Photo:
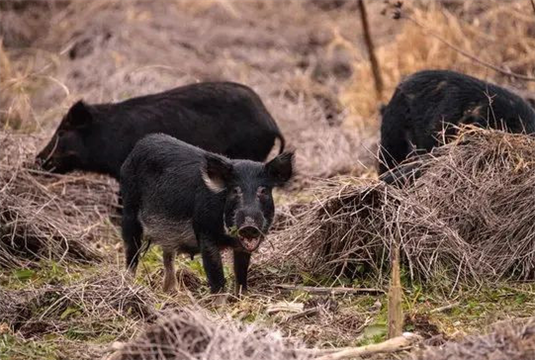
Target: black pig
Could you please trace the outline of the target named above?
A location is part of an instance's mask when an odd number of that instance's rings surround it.
[[[379,155],[379,173],[382,174],[391,169],[408,157],[411,152],[428,152],[440,143],[437,135],[445,128],[447,137],[455,134],[456,128],[451,125],[469,124],[509,131],[515,133],[525,132],[529,134],[535,132],[535,114],[532,108],[518,96],[503,88],[457,72],[442,70],[429,70],[415,73],[407,78],[398,85],[390,102],[382,111],[381,140]]]
[[[164,133],[212,152],[223,154],[229,157],[259,161],[265,160],[273,146],[276,138],[281,141],[280,153],[284,148],[284,139],[277,125],[258,96],[252,89],[239,84],[227,82],[208,82],[188,85],[164,92],[130,99],[119,103],[90,105],[80,101],[74,104],[63,119],[48,145],[38,154],[37,159],[45,170],[61,173],[65,173],[76,169],[106,174],[119,178],[121,165],[138,140],[151,133]]]
[[[122,166],[120,185],[123,201],[122,235],[124,240],[127,268],[134,274],[138,264],[143,235],[150,241],[160,245],[163,250],[164,274],[164,291],[173,291],[176,286],[174,260],[176,253],[196,254],[200,252],[212,294],[222,291],[225,284],[220,249],[233,248],[234,269],[238,291],[245,291],[247,287],[247,274],[251,253],[257,249],[270,228],[274,214],[272,188],[285,184],[291,177],[293,153],[282,153],[266,164],[249,160],[233,160],[198,148],[164,134],[151,134],[139,141]]]

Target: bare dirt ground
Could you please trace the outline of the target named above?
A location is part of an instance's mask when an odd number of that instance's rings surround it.
[[[81,97],[89,102],[117,101],[198,81],[227,80],[244,83],[258,92],[284,133],[289,147],[296,149],[298,173],[293,186],[277,194],[278,217],[275,234],[292,224],[300,208],[316,200],[318,193],[311,189],[316,180],[344,175],[373,180],[379,125],[378,106],[388,99],[397,82],[405,75],[423,68],[446,68],[463,71],[515,89],[528,98],[534,83],[521,82],[474,63],[432,36],[432,32],[485,60],[523,74],[535,74],[535,28],[529,2],[472,1],[404,2],[404,15],[411,17],[393,21],[390,8],[382,2],[367,2],[370,24],[386,87],[380,102],[376,97],[362,34],[356,1],[179,0],[142,1],[95,0],[91,1],[10,1],[0,4],[0,125],[7,144],[23,144],[21,159],[30,159],[55,128],[70,105]],[[148,251],[135,284],[124,280],[122,246],[110,202],[117,184],[108,179],[82,174],[58,178],[36,178],[44,187],[47,219],[34,219],[32,231],[53,232],[53,209],[63,218],[77,223],[76,232],[67,226],[58,241],[83,234],[90,248],[100,255],[93,263],[51,252],[40,262],[29,259],[6,263],[0,274],[0,359],[96,359],[109,354],[140,333],[163,313],[194,304],[209,309],[216,318],[231,318],[242,324],[255,324],[280,330],[289,340],[320,348],[360,345],[384,340],[386,331],[386,281],[376,278],[334,279],[300,271],[286,252],[285,239],[275,235],[272,247],[268,244],[254,261],[251,273],[251,295],[216,309],[211,306],[200,260],[180,259],[178,275],[184,290],[172,297],[161,293],[161,256],[158,249]],[[405,330],[422,332],[430,345],[482,330],[497,320],[533,315],[535,288],[531,282],[459,287],[455,293],[409,281],[404,273]],[[315,295],[299,289],[281,289],[277,284],[295,285],[375,287],[377,292],[354,295]],[[17,186],[22,199],[31,205],[23,214],[39,211],[39,201],[29,186]],[[1,165],[8,165],[16,157],[5,150]],[[18,181],[34,181],[22,173]],[[48,244],[55,244],[56,238],[51,235]],[[107,208],[97,207],[105,199]],[[85,196],[91,206],[83,206]]]

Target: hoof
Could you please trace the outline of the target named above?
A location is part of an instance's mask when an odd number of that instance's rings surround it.
[[[164,281],[162,289],[164,293],[169,294],[176,294],[178,291],[178,283],[176,279],[176,278],[172,279],[167,279]]]
[[[213,297],[212,301],[212,305],[216,307],[220,307],[226,305],[228,302],[228,295],[226,294],[214,294]]]

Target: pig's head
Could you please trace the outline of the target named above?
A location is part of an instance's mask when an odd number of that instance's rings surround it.
[[[56,173],[66,173],[75,169],[86,169],[90,159],[91,154],[86,144],[87,134],[91,127],[93,121],[93,117],[90,105],[85,104],[83,101],[78,101],[69,110],[62,120],[59,126],[49,142],[45,147],[37,156],[36,161],[44,170]]]
[[[274,215],[274,204],[272,194],[272,188],[284,185],[291,178],[293,171],[293,153],[282,153],[266,164],[245,160],[230,160],[210,154],[206,156],[206,162],[202,173],[204,182],[212,192],[225,194],[225,202],[223,218],[227,235],[237,238],[242,248],[249,253],[257,249],[267,233],[272,223]]]

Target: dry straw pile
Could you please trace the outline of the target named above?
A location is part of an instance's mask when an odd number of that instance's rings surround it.
[[[105,224],[109,221],[109,214],[114,212],[113,205],[115,197],[113,187],[109,181],[94,178],[90,176],[59,176],[41,173],[30,165],[35,154],[37,139],[31,136],[0,133],[0,147],[2,151],[0,158],[0,266],[9,267],[23,267],[31,260],[46,258],[57,260],[65,259],[84,262],[98,260],[100,256],[95,243],[104,233],[109,236],[115,231]]]
[[[375,182],[371,184],[349,178],[327,183],[316,192],[317,200],[301,216],[300,221],[281,234],[294,246],[289,253],[301,258],[305,270],[318,275],[333,277],[341,275],[352,277],[372,269],[380,278],[389,258],[389,249],[393,243],[400,243],[402,255],[412,278],[423,280],[448,279],[449,283],[491,281],[507,278],[520,279],[533,279],[535,274],[535,213],[532,206],[535,201],[535,139],[527,136],[466,127],[455,141],[435,151],[421,160],[422,176],[411,185],[400,189]]]
[[[308,355],[296,351],[287,344],[280,334],[257,328],[253,326],[244,326],[231,321],[215,321],[209,317],[201,310],[185,309],[167,318],[163,318],[156,324],[150,327],[139,337],[126,345],[118,352],[110,356],[107,360],[163,360],[180,359],[203,360],[224,360],[228,359],[239,360],[253,359],[272,360],[290,359],[299,360],[311,359]]]
[[[85,277],[68,284],[49,285],[38,288],[28,288],[24,290],[0,290],[0,321],[8,325],[14,332],[26,338],[45,335],[51,332],[62,333],[83,329],[84,336],[97,336],[102,333],[112,333],[117,336],[128,335],[133,329],[137,329],[137,324],[155,318],[156,314],[154,307],[156,300],[154,294],[142,286],[134,285],[114,268],[102,270],[99,274]]]
[[[463,360],[467,359],[474,360],[526,360],[535,358],[535,319],[531,318],[526,321],[503,322],[496,325],[494,331],[487,335],[469,336],[458,343],[454,342],[448,343],[439,348],[430,348],[412,357],[413,360]]]

